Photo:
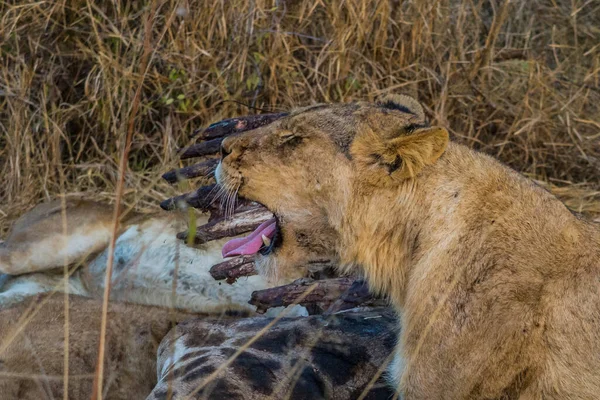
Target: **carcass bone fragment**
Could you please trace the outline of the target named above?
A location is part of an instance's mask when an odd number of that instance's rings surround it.
[[[200,157],[219,153],[221,144],[224,138],[217,138],[209,140],[192,145],[185,149],[180,156],[181,159],[187,159],[196,157]]]
[[[179,169],[175,169],[168,172],[162,175],[163,179],[172,184],[182,180],[199,177],[209,177],[213,175],[216,168],[220,160],[216,158],[215,159],[211,159]]]
[[[386,300],[382,298],[374,296],[369,290],[368,287],[367,282],[357,278],[353,283],[350,288],[341,295],[324,313],[328,314],[358,307],[370,307],[387,306],[388,304]]]
[[[200,210],[204,212],[211,211],[219,206],[215,204],[215,197],[218,192],[217,185],[209,185],[207,186],[203,186],[193,192],[188,193],[170,198],[160,203],[160,206],[163,210],[170,211],[180,208],[181,203],[184,203],[192,207]]]
[[[385,299],[377,298],[368,291],[368,287],[364,281],[349,277],[320,280],[313,280],[309,278],[298,279],[290,284],[253,292],[251,299],[249,303],[256,306],[259,313],[265,313],[269,308],[292,305],[314,284],[318,285],[299,304],[308,308],[311,314],[319,314],[324,312],[328,314],[361,306],[368,307],[387,305]]]
[[[213,266],[209,271],[212,277],[216,280],[221,280],[226,279],[227,283],[231,284],[235,282],[238,277],[256,275],[257,273],[254,263],[255,257],[254,255],[244,255],[229,259]]]
[[[236,197],[235,202],[234,212],[229,215],[232,218],[237,218],[237,215],[252,210],[256,210],[260,209],[265,210],[267,209],[259,203],[253,202],[245,199],[237,198]],[[219,204],[214,204],[215,207],[210,209],[211,215],[210,213],[209,222],[215,221],[226,217],[225,205]]]
[[[194,243],[199,244],[227,237],[234,236],[253,231],[261,224],[273,218],[273,214],[263,206],[258,205],[243,211],[233,214],[232,218],[219,218],[201,226],[197,227],[195,236]],[[177,233],[177,238],[182,239],[187,241],[188,235],[188,231]]]
[[[212,124],[204,130],[198,130],[191,136],[200,139],[212,139],[219,138],[246,131],[252,130],[269,124],[288,115],[288,113],[274,113],[270,114],[263,114],[237,117],[223,120]]]
[[[211,212],[209,222],[225,217],[224,203],[222,197],[219,196],[219,189],[217,185],[208,185],[201,187],[195,191],[167,199],[160,203],[160,207],[164,210],[169,211],[190,206],[204,212]],[[232,217],[239,213],[252,209],[256,209],[263,206],[258,203],[241,198],[236,198],[233,210]]]
[[[345,277],[325,280],[315,280],[308,278],[298,279],[290,284],[253,292],[249,303],[257,307],[257,312],[264,313],[270,308],[290,305],[295,303],[314,283],[316,287],[299,303],[304,306],[316,303],[326,303],[331,304],[350,288],[355,279]]]

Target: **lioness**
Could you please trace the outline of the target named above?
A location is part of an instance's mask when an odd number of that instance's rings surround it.
[[[596,399],[600,394],[600,227],[573,214],[554,196],[492,158],[451,142],[445,128],[428,126],[422,107],[411,97],[392,95],[373,103],[319,105],[297,110],[269,125],[225,139],[222,144],[222,159],[215,173],[218,183],[246,198],[263,204],[275,213],[271,224],[258,233],[270,239],[270,246],[262,246],[261,272],[276,279],[298,277],[305,273],[298,267],[313,259],[327,257],[339,262],[341,271],[362,270],[374,291],[385,293],[401,316],[402,333],[388,377],[405,399]],[[229,245],[227,256],[246,251]]]

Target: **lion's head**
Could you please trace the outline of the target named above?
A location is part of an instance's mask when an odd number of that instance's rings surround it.
[[[258,250],[257,239],[263,236],[265,244],[259,250],[262,255],[257,263],[262,273],[280,279],[291,279],[306,275],[306,269],[300,267],[324,259],[337,261],[337,248],[344,219],[349,203],[377,188],[388,188],[415,177],[424,166],[434,162],[444,151],[448,142],[448,132],[442,128],[428,126],[422,107],[416,100],[407,96],[391,95],[375,103],[364,102],[316,105],[296,110],[269,125],[225,139],[222,144],[222,159],[216,171],[217,182],[225,189],[248,199],[261,203],[274,213],[274,219],[253,233],[254,245],[245,248],[251,252]],[[240,254],[243,250],[236,251],[234,243],[227,248],[229,255]]]

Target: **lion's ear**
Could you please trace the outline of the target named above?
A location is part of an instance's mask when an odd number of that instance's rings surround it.
[[[439,127],[420,128],[413,132],[401,134],[389,139],[385,139],[373,132],[356,139],[352,146],[351,153],[363,177],[372,183],[380,185],[399,181],[416,177],[425,166],[433,164],[445,151],[449,141],[449,135],[446,129]]]
[[[411,134],[401,136],[391,140],[388,147],[391,152],[395,153],[395,157],[401,161],[395,161],[395,164],[400,162],[401,166],[395,171],[391,171],[394,178],[399,179],[405,179],[414,177],[427,165],[433,164],[442,155],[446,149],[449,141],[449,135],[446,129],[440,127],[422,128]]]
[[[425,122],[426,118],[422,105],[414,98],[406,95],[400,94],[389,94],[379,99],[376,104],[385,108],[389,109],[403,111],[401,112],[412,114],[418,118],[421,122]]]

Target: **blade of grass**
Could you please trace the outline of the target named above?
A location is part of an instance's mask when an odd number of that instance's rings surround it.
[[[118,230],[119,222],[121,198],[123,194],[125,177],[128,161],[128,157],[131,147],[131,143],[135,127],[136,117],[140,106],[142,90],[147,67],[152,49],[151,39],[153,22],[157,7],[157,2],[153,1],[145,19],[144,28],[144,48],[140,63],[140,80],[133,101],[128,123],[127,134],[120,163],[120,171],[119,178],[116,190],[116,200],[114,208],[113,221],[113,230],[109,247],[105,279],[105,284],[103,296],[100,336],[98,351],[98,359],[94,379],[94,386],[92,394],[92,400],[101,400],[103,391],[102,388],[104,372],[104,363],[108,307],[110,293],[112,273],[114,261],[114,252]]]

